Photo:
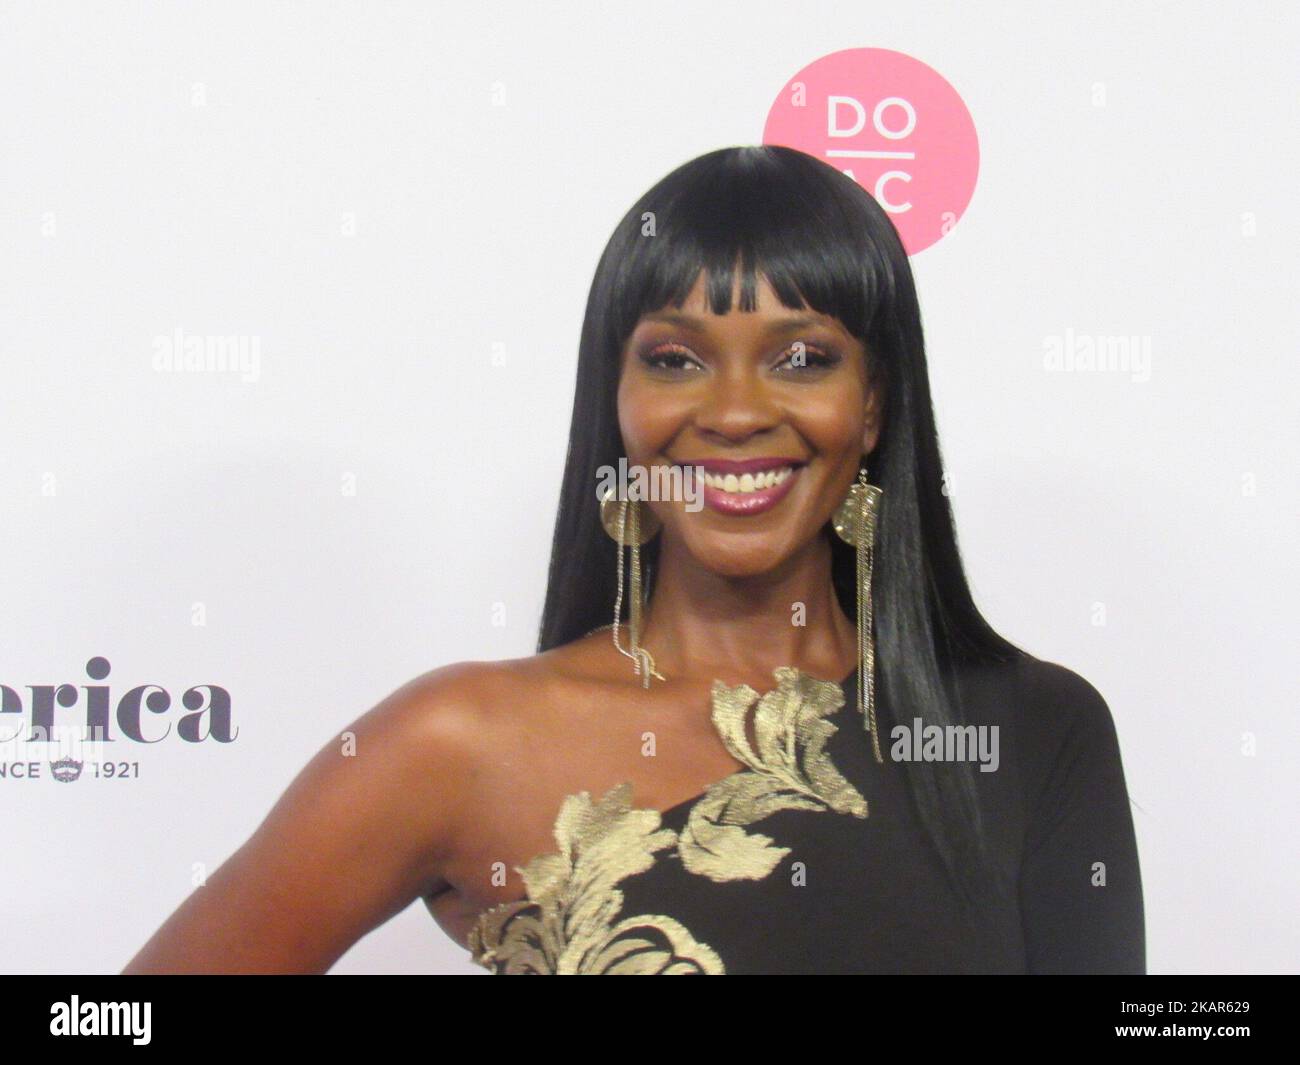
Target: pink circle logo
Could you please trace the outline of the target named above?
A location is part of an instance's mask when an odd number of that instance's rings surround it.
[[[884,49],[858,48],[839,51],[815,60],[791,78],[770,108],[762,142],[795,148],[836,166],[872,195],[893,221],[910,256],[939,241],[959,220],[973,196],[979,165],[978,137],[970,114],[954,87],[931,67],[904,53]]]

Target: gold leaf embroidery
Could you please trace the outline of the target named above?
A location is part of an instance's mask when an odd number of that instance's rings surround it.
[[[869,814],[866,799],[838,772],[824,748],[837,728],[825,718],[845,703],[841,686],[815,678],[788,666],[774,670],[777,687],[763,696],[747,685],[730,687],[716,680],[712,690],[712,719],[730,753],[749,767],[713,784],[692,806],[678,841],[678,853],[686,869],[716,881],[764,878],[791,851],[760,832],[747,831],[747,826],[781,810],[831,810],[864,819]],[[756,698],[754,714],[756,749],[748,740],[746,725]]]
[[[845,703],[841,687],[787,666],[773,671],[778,687],[762,696],[745,684],[732,688],[717,680],[712,689],[712,720],[729,751],[748,767],[718,781],[693,803],[681,835],[662,827],[660,811],[631,808],[631,782],[616,786],[594,805],[587,791],[566,798],[553,829],[560,852],[539,856],[520,869],[528,896],[482,912],[468,935],[472,959],[495,972],[509,974],[725,974],[724,962],[711,947],[696,940],[679,921],[664,915],[638,915],[614,922],[625,901],[617,883],[652,867],[658,854],[674,845],[686,869],[716,881],[763,878],[791,851],[747,826],[781,810],[835,811],[863,818],[869,813],[866,800],[836,769],[824,749],[837,728],[825,718]],[[755,746],[749,743],[746,726],[754,700]]]
[[[661,828],[659,811],[631,808],[631,783],[617,785],[594,805],[586,791],[565,799],[554,827],[559,853],[539,856],[518,870],[523,877],[528,898],[496,906],[480,915],[468,938],[473,960],[502,974],[722,974],[726,971],[715,950],[695,940],[681,923],[664,915],[638,915],[613,923],[624,902],[616,883],[651,867],[656,853],[674,845],[676,832]]]

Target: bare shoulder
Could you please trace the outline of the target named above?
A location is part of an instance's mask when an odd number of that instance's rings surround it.
[[[612,662],[608,632],[598,632],[538,654],[490,661],[462,661],[440,667],[416,677],[390,696],[396,707],[444,728],[453,728],[456,724],[480,726],[484,715],[493,716],[505,705],[519,705],[514,697],[525,694],[533,697],[552,694],[586,683],[603,683],[618,675],[610,669],[623,663],[619,660]]]
[[[503,693],[509,691],[512,671],[505,662],[461,661],[435,668],[413,678],[394,690],[354,723],[357,729],[389,737],[404,747],[428,747],[437,749],[448,768],[472,755],[478,730],[484,716]]]
[[[482,746],[484,730],[501,717],[503,709],[524,710],[563,685],[581,682],[588,673],[583,659],[591,657],[576,643],[537,655],[490,661],[462,661],[438,667],[418,676],[391,693],[361,720],[412,739],[439,744],[472,759],[475,748]]]
[[[529,689],[535,694],[545,671],[530,667],[530,658],[493,661],[461,661],[437,667],[415,677],[398,687],[350,726],[359,747],[368,743],[390,754],[386,761],[400,764],[413,778],[409,793],[423,811],[437,811],[437,825],[430,825],[428,838],[440,840],[444,852],[454,851],[460,827],[473,820],[473,810],[467,806],[474,792],[473,783],[496,746],[505,708],[526,708],[535,702],[518,696]]]
[[[359,743],[366,734],[398,753],[402,760],[440,792],[432,806],[441,811],[449,846],[453,846],[456,826],[474,826],[475,784],[489,765],[530,735],[552,727],[555,710],[565,707],[584,681],[596,678],[591,666],[600,656],[579,642],[532,656],[490,661],[460,661],[432,669],[400,686],[354,724]]]
[[[447,871],[476,816],[474,783],[492,732],[493,709],[519,687],[518,667],[508,663],[459,662],[428,671],[402,685],[325,740],[293,779],[247,841],[195,889],[127,966],[124,972],[324,972],[363,936],[416,900],[448,890]]]
[[[536,655],[490,661],[463,661],[443,666],[414,678],[386,698],[357,725],[387,732],[393,744],[407,749],[409,764],[437,777],[437,796],[424,796],[425,808],[440,809],[449,852],[482,833],[485,806],[498,802],[520,765],[529,764],[537,750],[568,746],[575,711],[606,695],[611,653],[598,638],[590,636]],[[534,781],[545,775],[534,770],[526,775]]]

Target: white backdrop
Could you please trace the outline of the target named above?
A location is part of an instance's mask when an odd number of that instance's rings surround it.
[[[34,685],[88,685],[87,660],[108,658],[113,706],[130,687],[159,684],[174,706],[141,726],[158,743],[117,742],[113,756],[139,766],[127,779],[5,777],[0,966],[11,972],[117,972],[191,889],[196,869],[214,869],[252,832],[299,768],[346,724],[409,678],[448,661],[525,656],[535,644],[586,294],[598,255],[619,217],[659,176],[705,150],[762,140],[764,116],[787,79],[818,56],[849,47],[894,48],[935,67],[961,94],[980,134],[981,173],[969,210],[945,240],[915,256],[942,441],[965,558],[982,608],[1008,638],[1087,677],[1108,700],[1119,731],[1141,853],[1151,972],[1299,970],[1296,695],[1284,667],[1296,648],[1297,78],[1300,24],[1286,4],[1007,4],[749,3],[733,5],[651,4],[48,6],[4,3],[0,24],[0,681],[20,697],[22,714],[0,716],[0,736],[31,720]],[[417,903],[353,947],[334,972],[478,972]],[[1150,349],[1150,374],[1047,371],[1044,352],[1067,336],[1139,336]],[[157,371],[158,340],[181,334],[247,338],[248,372]],[[187,743],[177,735],[182,692],[203,683],[230,691],[236,741]],[[9,768],[45,756],[11,743],[0,755]]]

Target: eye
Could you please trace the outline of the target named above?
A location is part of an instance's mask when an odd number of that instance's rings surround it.
[[[674,344],[662,344],[641,355],[642,362],[651,369],[671,373],[688,373],[700,368],[693,355],[686,349]]]
[[[778,364],[778,372],[790,372],[779,368],[789,362],[792,372],[814,372],[831,368],[839,363],[840,359],[838,354],[805,343],[801,341],[797,341],[787,349],[784,359]]]

